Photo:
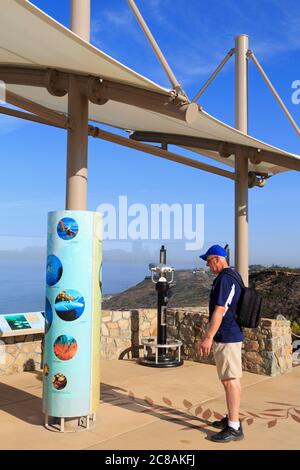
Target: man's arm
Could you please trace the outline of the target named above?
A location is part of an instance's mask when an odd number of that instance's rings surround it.
[[[200,355],[208,356],[210,352],[212,344],[213,338],[218,330],[222,322],[223,316],[226,310],[227,309],[223,306],[218,306],[217,304],[214,311],[207,331],[204,337],[200,343],[197,346]]]

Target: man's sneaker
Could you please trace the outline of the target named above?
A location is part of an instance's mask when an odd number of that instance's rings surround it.
[[[240,423],[240,427],[237,431],[231,427],[227,425],[226,427],[219,432],[211,436],[211,440],[215,442],[226,442],[243,440],[244,438],[243,430],[241,425]]]
[[[217,428],[222,429],[224,429],[227,425],[228,427],[228,418],[227,416],[221,419],[222,420],[213,421],[210,425]]]

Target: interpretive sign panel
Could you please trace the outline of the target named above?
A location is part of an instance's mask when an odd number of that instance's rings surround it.
[[[2,337],[22,335],[27,334],[31,334],[44,333],[45,327],[45,320],[42,312],[30,312],[26,313],[0,314],[0,336]]]

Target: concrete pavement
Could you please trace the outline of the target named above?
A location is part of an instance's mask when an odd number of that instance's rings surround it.
[[[42,383],[41,371],[23,373],[2,377],[0,387],[0,449],[49,449],[162,450],[173,450],[260,449],[267,450],[300,449],[300,367],[295,367],[290,373],[276,377],[268,377],[245,372],[242,381],[243,390],[241,412],[246,440],[224,444],[217,444],[210,441],[209,437],[216,431],[208,424],[226,411],[223,389],[217,378],[215,366],[186,361],[182,367],[171,369],[157,369],[140,366],[133,360],[114,361],[102,361],[101,400],[95,427],[87,431],[60,434],[46,430],[43,426],[43,417],[41,409]]]

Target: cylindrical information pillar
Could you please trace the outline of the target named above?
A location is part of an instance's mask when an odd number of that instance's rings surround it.
[[[48,213],[47,276],[45,316],[46,320],[44,355],[43,408],[46,426],[50,427],[49,418],[60,418],[60,431],[64,430],[65,418],[78,418],[78,425],[88,428],[90,419],[94,420],[100,397],[100,348],[101,302],[102,217],[99,213],[84,211],[61,211]]]

